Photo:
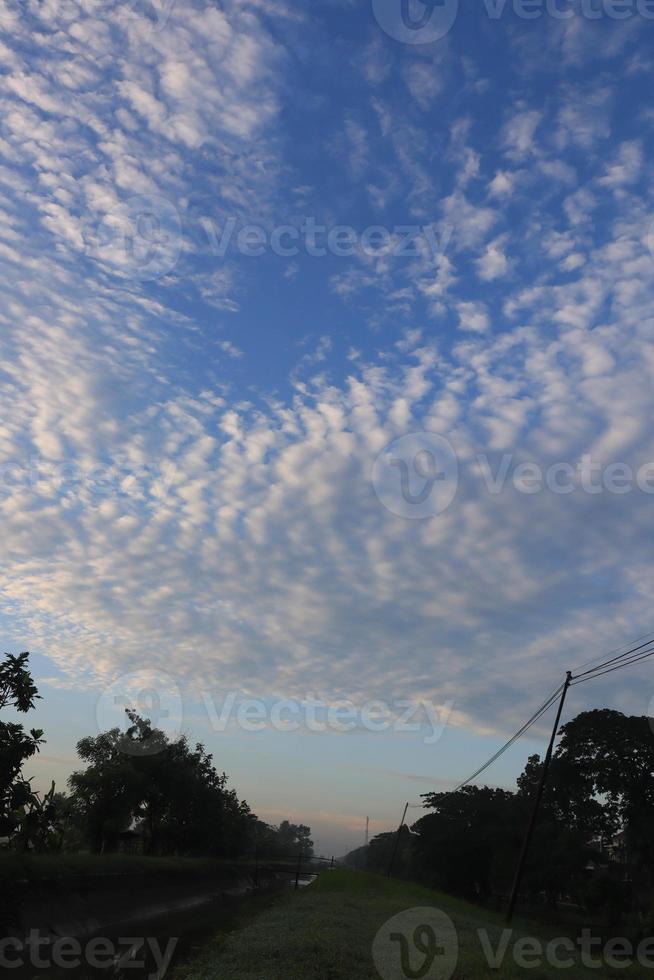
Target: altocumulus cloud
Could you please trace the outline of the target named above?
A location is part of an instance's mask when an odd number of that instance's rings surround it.
[[[226,408],[211,393],[173,398],[146,414],[126,412],[120,422],[125,491],[101,494],[65,483],[54,497],[49,484],[8,490],[2,502],[4,567],[10,569],[3,592],[8,609],[76,682],[95,683],[138,665],[164,668],[186,684],[300,695],[308,691],[365,698],[395,695],[454,699],[460,716],[487,728],[504,698],[553,679],[571,652],[600,649],[628,622],[632,630],[647,623],[652,579],[646,537],[652,498],[642,494],[520,494],[510,485],[496,496],[487,492],[474,455],[487,452],[494,470],[508,448],[519,460],[576,461],[585,452],[638,465],[654,455],[651,433],[644,421],[652,405],[647,379],[652,345],[615,328],[595,337],[591,353],[577,327],[566,327],[548,339],[533,327],[483,347],[467,340],[445,360],[429,345],[399,355],[391,365],[368,365],[338,387],[319,379],[291,402],[264,411]],[[460,455],[460,490],[447,512],[421,523],[395,517],[379,504],[369,478],[375,457],[391,438],[418,427],[446,434]],[[59,382],[49,375],[32,391],[31,419],[17,418],[43,452],[44,416]],[[75,385],[81,421],[103,409],[108,433],[114,419],[95,391],[91,363]],[[99,438],[90,425],[81,431],[74,453],[81,462],[98,459]],[[154,479],[129,484],[129,466],[154,468]]]
[[[3,623],[22,647],[26,637],[56,661],[71,684],[98,687],[122,673],[145,667],[164,669],[186,687],[294,696],[412,697],[454,702],[457,720],[482,728],[502,727],[503,710],[542,684],[550,688],[564,668],[651,626],[653,579],[649,538],[653,497],[646,494],[519,493],[510,482],[500,494],[489,494],[476,458],[485,453],[495,473],[506,453],[519,462],[576,464],[584,455],[637,468],[654,458],[652,372],[654,368],[652,262],[646,239],[651,213],[642,186],[645,152],[628,138],[610,158],[598,151],[610,130],[611,93],[561,90],[556,112],[517,101],[500,108],[494,168],[464,119],[454,119],[443,136],[450,181],[437,195],[430,168],[429,126],[419,116],[431,103],[425,68],[401,61],[417,55],[394,51],[367,76],[375,117],[349,123],[350,144],[332,144],[378,204],[396,193],[408,200],[413,220],[452,226],[446,255],[420,253],[409,263],[361,254],[331,284],[345,302],[369,289],[407,326],[378,357],[372,350],[353,357],[350,372],[332,376],[327,362],[332,340],[304,360],[291,394],[234,399],[218,364],[197,383],[189,365],[206,340],[207,308],[233,314],[239,273],[225,267],[203,275],[192,237],[184,236],[178,263],[153,288],[134,280],[120,250],[89,254],[89,234],[107,226],[131,194],[157,195],[219,222],[229,216],[266,222],[291,189],[277,129],[288,57],[254,4],[205,5],[176,0],[159,30],[156,10],[117,3],[105,17],[92,5],[50,3],[6,6],[1,141],[0,256],[8,285],[2,308],[0,460],[17,462],[0,493]],[[408,432],[424,430],[448,437],[459,458],[459,488],[450,508],[427,521],[403,520],[382,507],[370,481],[375,459],[387,444]],[[579,33],[548,23],[547,44],[535,56],[524,41],[515,56],[543,65],[558,43],[571,59],[585,57]],[[394,96],[393,58],[415,94],[415,107]],[[626,683],[618,703],[645,712],[648,699]],[[276,4],[274,22],[301,22],[300,15]],[[443,56],[437,90],[451,84],[452,64]],[[385,141],[387,172],[367,174]],[[517,207],[510,228],[499,199]]]

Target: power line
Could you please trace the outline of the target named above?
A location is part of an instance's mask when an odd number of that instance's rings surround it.
[[[625,646],[630,646],[640,643],[650,637],[652,642],[654,642],[654,632],[649,632],[640,636],[639,636],[628,642],[617,647],[603,655],[610,657],[614,654],[618,654],[620,650],[623,650]],[[582,664],[576,666],[572,668],[573,676],[576,671],[580,671],[584,668],[589,667],[595,663],[598,658],[595,657],[590,660]]]
[[[595,667],[580,674],[574,675],[570,686],[587,681],[611,672],[640,662],[654,656],[654,638],[631,648],[620,655],[600,663]],[[488,761],[454,789],[444,795],[458,792],[487,770],[496,761],[545,714],[562,692],[564,686],[562,683],[551,695],[518,732],[501,747]],[[646,653],[641,652],[649,647]]]
[[[654,656],[654,632],[640,637],[634,646],[592,666],[592,660],[580,666],[589,668],[575,675],[568,670],[565,682],[558,687],[522,727],[482,766],[454,789],[439,795],[438,806],[446,798],[457,793],[482,774],[543,716],[559,697],[559,704],[540,778],[532,813],[525,837],[517,869],[507,912],[507,921],[511,921],[515,905],[518,897],[521,879],[538,815],[538,811],[543,794],[567,691],[572,686],[589,681],[621,669],[637,664]],[[392,864],[408,808],[427,808],[433,804],[411,804],[406,802],[401,823],[396,837],[388,873],[392,873]]]
[[[495,762],[523,735],[541,718],[552,705],[561,693],[565,685],[561,684],[518,731],[481,767],[465,780],[452,789],[440,795],[441,800],[458,792],[484,772]],[[426,808],[427,804],[421,803],[408,804],[409,808]]]
[[[568,686],[584,683],[619,669],[633,665],[654,656],[654,633],[648,633],[636,639],[636,644],[623,652],[601,662],[578,674],[570,675]],[[531,717],[486,763],[453,789],[439,795],[441,800],[460,791],[485,772],[491,766],[523,735],[540,720],[561,694],[566,684],[561,684]],[[430,805],[419,801],[418,803],[407,803],[407,809],[426,809]],[[594,661],[588,661],[576,668],[587,667]]]
[[[574,680],[572,686],[590,681],[602,676],[635,664],[654,656],[654,649],[646,653],[639,656],[634,657],[627,661],[619,663],[605,669],[594,672],[588,676],[580,675],[579,679]]]
[[[611,658],[587,670],[573,676],[574,680],[593,674],[601,669],[618,663],[642,651],[648,647],[652,647],[654,640],[651,639],[632,647],[617,656]]]
[[[563,685],[560,685],[522,727],[481,767],[477,770],[469,777],[452,790],[451,793],[457,793],[484,772],[508,750],[527,730],[533,726],[552,705],[563,689]]]

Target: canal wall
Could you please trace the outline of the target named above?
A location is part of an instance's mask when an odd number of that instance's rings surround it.
[[[232,903],[254,890],[254,875],[252,871],[236,868],[213,869],[207,872],[198,871],[105,873],[88,875],[77,875],[14,881],[6,900],[0,903],[2,935],[26,936],[33,930],[38,930],[39,936],[53,939],[64,935],[82,939],[103,934],[115,934],[137,922],[142,923],[164,915],[201,908],[209,903]],[[277,876],[259,874],[258,886],[262,887],[273,886]]]

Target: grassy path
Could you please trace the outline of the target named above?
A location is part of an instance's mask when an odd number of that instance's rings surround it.
[[[651,958],[652,967],[597,965],[591,968],[581,964],[580,954],[558,948],[555,955],[569,966],[548,965],[546,956],[531,952],[527,959],[531,966],[517,964],[514,956],[515,942],[521,937],[534,937],[544,948],[551,936],[520,922],[510,936],[505,932],[506,952],[502,962],[493,969],[484,954],[480,929],[491,952],[498,949],[505,927],[501,917],[468,904],[412,884],[394,881],[360,872],[340,870],[323,874],[313,886],[283,895],[275,905],[235,932],[218,935],[193,961],[177,968],[171,980],[369,980],[403,980],[407,975],[399,966],[399,940],[379,942],[376,947],[379,973],[371,952],[376,933],[390,917],[413,907],[428,907],[442,910],[452,919],[456,930],[455,948],[445,934],[445,956],[435,955],[432,968],[420,976],[429,980],[486,980],[494,976],[510,978],[528,976],[535,980],[566,976],[573,980],[595,977],[649,977],[654,980],[654,943]],[[411,945],[410,967],[419,967],[425,960]],[[601,947],[594,947],[589,954],[596,964],[602,964]],[[410,940],[419,917],[406,933]]]

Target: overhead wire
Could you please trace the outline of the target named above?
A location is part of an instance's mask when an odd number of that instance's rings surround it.
[[[648,659],[654,656],[654,648],[646,653],[642,653],[638,656],[635,656],[626,661],[618,663],[600,670],[599,669],[587,675],[578,675],[577,678],[573,678],[572,686],[596,679],[596,678],[633,665]]]
[[[459,784],[453,789],[446,792],[443,796],[447,796],[455,794],[470,783],[489,768],[493,764],[524,734],[541,718],[552,705],[563,689],[562,683],[546,700],[519,730],[481,767],[465,780]],[[409,804],[409,808],[425,808],[425,803],[416,803],[414,804]]]
[[[579,667],[573,669],[573,677],[579,677],[584,676],[612,663],[617,662],[648,646],[654,644],[654,634],[649,633],[642,636],[633,641],[629,648],[621,653],[616,652],[622,647],[610,652],[611,654],[615,653],[618,655],[612,656],[603,662],[597,663],[593,661],[589,661]],[[575,673],[583,667],[588,667],[590,668],[580,673]],[[646,640],[645,637],[651,637]],[[645,642],[640,641],[645,640]]]
[[[576,674],[571,672],[569,686],[574,686],[638,663],[654,656],[654,633],[648,633],[636,639],[635,643],[621,653],[617,653],[621,648],[609,652],[616,654],[593,665],[593,659],[574,669],[589,668]],[[523,726],[485,763],[470,776],[451,790],[441,794],[441,798],[457,793],[485,772],[493,764],[548,711],[562,691],[565,685],[561,684],[546,700]],[[407,803],[407,808],[426,808],[426,803]]]

